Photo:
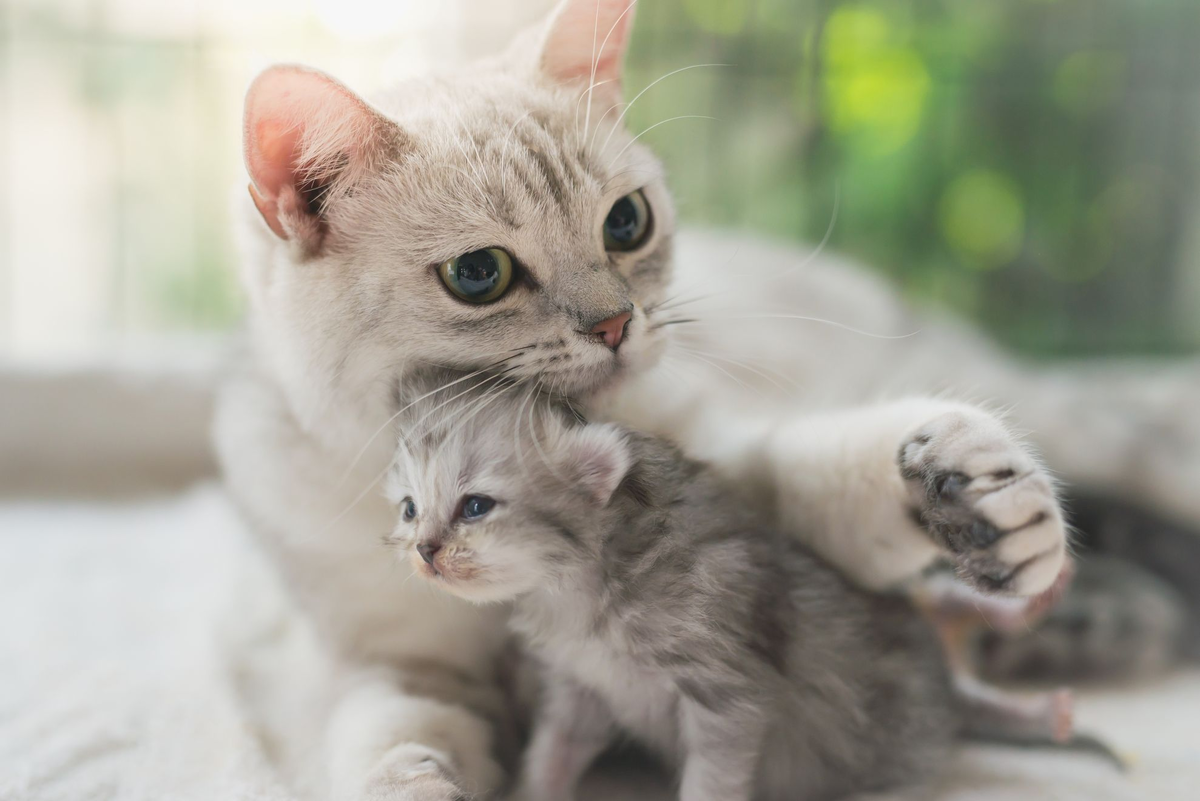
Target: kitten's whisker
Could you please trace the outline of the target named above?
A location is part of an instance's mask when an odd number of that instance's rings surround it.
[[[685,119],[705,119],[709,120],[720,121],[719,118],[706,115],[681,115],[668,118],[648,127],[632,138],[617,154],[609,163],[606,168],[606,171],[612,167],[628,149],[639,139],[646,134],[658,127],[673,121]]]
[[[683,72],[699,68],[718,67],[728,67],[733,65],[720,63],[706,63],[692,65],[669,72],[652,82],[640,91],[627,105],[615,122],[613,127],[601,148],[602,152],[607,150],[614,132],[619,129],[625,117],[638,100],[648,91],[663,80]]]

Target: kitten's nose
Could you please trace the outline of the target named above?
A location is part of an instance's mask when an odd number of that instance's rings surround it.
[[[441,548],[440,543],[430,542],[424,542],[417,545],[417,551],[426,564],[433,565],[434,559]]]
[[[631,312],[626,311],[598,323],[591,329],[591,333],[600,335],[607,347],[614,351],[618,349],[624,336],[626,328],[632,317]]]

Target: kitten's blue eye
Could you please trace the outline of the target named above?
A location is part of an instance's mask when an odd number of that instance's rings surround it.
[[[627,251],[635,249],[645,241],[650,229],[650,214],[649,205],[642,191],[638,190],[619,199],[611,208],[604,222],[603,231],[605,246],[609,251]]]
[[[466,520],[479,518],[485,515],[494,507],[495,503],[493,499],[483,496],[469,496],[464,500],[461,515]]]
[[[414,501],[410,497],[404,499],[402,502],[402,513],[403,519],[407,522],[414,520],[417,514],[417,509]]]
[[[439,275],[448,288],[458,297],[471,303],[488,303],[501,297],[512,283],[514,272],[512,259],[503,249],[493,247],[474,251],[444,262],[439,268]]]

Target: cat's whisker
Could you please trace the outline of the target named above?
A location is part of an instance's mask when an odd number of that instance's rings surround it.
[[[508,390],[517,385],[506,382],[501,382],[483,393],[482,397],[462,419],[446,433],[447,441],[460,431],[484,409],[505,394]]]
[[[427,412],[407,431],[400,431],[400,438],[406,445],[410,445],[412,441],[412,436],[420,430],[420,426],[428,419],[453,401],[481,388],[494,381],[502,379],[505,374],[516,368],[509,368],[488,376],[480,382],[453,396],[443,401]],[[436,423],[421,435],[422,439],[436,429]]]
[[[667,73],[652,82],[640,91],[626,106],[615,122],[601,148],[602,152],[607,150],[614,132],[620,129],[621,124],[630,110],[643,95],[656,85],[666,79],[680,73],[699,68],[720,67],[728,67],[733,65],[721,63],[696,64],[680,68]]]
[[[599,62],[608,43],[610,38],[622,21],[637,4],[638,0],[633,0],[617,18],[611,26],[597,52],[595,45],[595,39],[598,28],[599,8],[599,0],[597,0],[596,9],[596,18],[594,28],[593,49],[589,87],[587,92],[589,109],[589,114],[584,126],[583,135],[586,136],[590,128],[590,112],[593,89],[598,86],[611,81],[607,80],[599,82],[595,81],[596,74]],[[579,136],[579,140],[581,144],[583,137]],[[576,112],[576,122],[578,117]]]
[[[588,140],[587,150],[591,150],[594,145],[596,137],[604,121],[612,111],[624,105],[623,103],[617,103],[610,106],[602,115],[599,119]]]
[[[478,191],[481,197],[488,205],[494,216],[498,216],[498,213],[493,202],[485,188],[476,177],[468,173],[460,167],[452,166],[455,171],[462,175],[474,185]]]
[[[597,45],[600,7],[600,1],[596,0],[595,7],[592,48],[590,67],[587,110],[585,118],[584,131],[585,134],[589,130],[593,92],[595,85],[598,62],[596,46]]]
[[[627,174],[639,172],[644,173],[649,176],[655,176],[655,171],[641,167],[632,167],[612,174],[601,186],[602,191],[606,189],[613,181],[622,176]]]
[[[364,499],[386,476],[396,464],[396,457],[394,456],[386,465],[355,497],[352,501],[348,504],[335,516],[314,532],[311,536],[315,538],[323,535]]]
[[[467,161],[471,166],[473,171],[478,178],[481,184],[487,184],[486,175],[479,171],[484,167],[485,163],[475,139],[471,135],[462,118],[460,111],[453,103],[448,106],[458,122],[459,130],[463,133],[470,143],[475,154],[475,158],[473,162],[467,155],[465,150],[457,140],[455,140]]]
[[[516,450],[518,457],[518,463],[524,468],[525,459],[524,456],[524,451],[520,443],[520,430],[523,417],[524,408],[531,398],[534,390],[531,384],[530,390],[526,397],[522,402],[515,417],[514,432],[514,450]]]
[[[687,355],[717,370],[732,380],[743,388],[756,394],[762,396],[761,390],[748,384],[744,381],[714,361],[711,360],[694,352],[686,352]]]
[[[735,278],[746,277],[776,279],[804,269],[820,256],[830,240],[838,219],[841,199],[840,181],[835,180],[833,206],[830,219],[825,232],[817,247],[813,250],[802,260],[773,274],[764,275],[746,271],[740,273],[725,274],[724,278]]]
[[[789,388],[780,383],[781,380],[790,384],[791,389],[797,390],[801,387],[797,382],[779,371],[768,367],[756,368],[751,359],[737,359],[710,351],[706,351],[677,344],[675,347],[698,356],[704,356],[745,370],[767,381],[782,391],[787,392]]]
[[[541,445],[538,438],[537,429],[534,419],[536,403],[529,406],[529,415],[530,435],[534,446],[538,453],[543,464],[551,475],[561,483],[567,486],[571,485],[554,467],[548,457]],[[543,385],[541,380],[538,381],[538,391],[541,391]]]
[[[714,297],[712,293],[690,296],[684,296],[680,293],[676,293],[655,304],[645,307],[645,311],[647,315],[675,309],[682,306],[708,299]]]
[[[577,142],[581,144],[583,140],[583,135],[579,129],[579,117],[578,112],[582,101],[585,97],[589,97],[589,90],[594,87],[598,87],[608,83],[614,82],[611,79],[606,79],[589,85],[588,87],[582,90],[577,98],[575,110],[574,121],[576,129],[575,133]]]
[[[507,164],[508,150],[517,128],[522,122],[532,114],[532,110],[528,110],[517,119],[510,128],[503,142],[501,149],[500,163],[501,167],[501,184],[502,192],[507,196],[507,179],[508,171],[506,168]]]
[[[674,325],[678,325],[701,322],[700,318],[674,318],[655,323],[648,328],[651,330],[655,330]]]
[[[686,119],[703,119],[717,121],[721,119],[706,115],[679,115],[677,116],[668,118],[652,125],[642,131],[632,138],[613,158],[606,167],[606,171],[611,168],[634,143],[643,136],[658,127],[674,121]]]
[[[443,390],[493,369],[518,356],[527,348],[523,348],[500,360],[441,386],[415,399],[389,417],[368,439],[355,455],[336,484],[336,489],[341,487],[378,436],[402,414],[415,404]],[[500,351],[486,356],[497,355],[504,351]]]
[[[920,333],[922,329],[899,335],[884,335],[867,331],[836,321],[823,318],[793,314],[747,314],[745,315],[707,315],[703,318],[697,318],[687,322],[695,324],[709,324],[737,320],[745,321],[756,320],[793,320],[811,322],[827,325],[852,333],[880,340],[898,340],[910,338]]]

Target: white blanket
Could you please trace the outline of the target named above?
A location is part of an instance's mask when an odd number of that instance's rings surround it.
[[[0,801],[188,801],[290,801],[307,797],[303,776],[282,764],[320,764],[317,756],[279,738],[294,731],[297,741],[309,742],[301,703],[296,703],[294,728],[265,729],[260,707],[265,696],[304,698],[319,681],[320,666],[301,622],[288,608],[270,572],[249,544],[221,491],[208,486],[162,501],[115,505],[45,503],[0,505]],[[1127,776],[1088,756],[969,748],[949,766],[939,799],[1195,799],[1200,794],[1200,673],[1193,670],[1144,686],[1085,694],[1080,705],[1080,726],[1101,734],[1136,763]],[[593,781],[592,799],[653,799],[669,797],[643,779],[609,774]]]

